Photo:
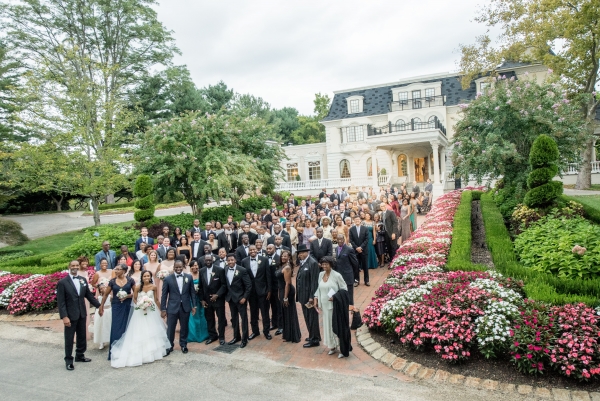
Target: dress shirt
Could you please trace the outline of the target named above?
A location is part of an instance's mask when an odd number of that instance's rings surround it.
[[[339,256],[343,248],[342,246],[338,246],[338,248],[337,255]]]
[[[318,246],[321,247],[322,242],[322,238],[320,239],[318,239]]]
[[[180,293],[182,293],[183,285],[183,274],[177,274],[176,277],[177,284],[179,289]]]
[[[256,278],[256,275],[258,267],[258,262],[256,258],[251,258],[250,263],[251,269],[254,277],[255,276]]]
[[[360,237],[360,225],[355,226],[357,229],[357,237]]]
[[[281,247],[277,247],[276,250],[276,254],[279,256],[281,256],[282,249]]]
[[[80,289],[81,285],[80,283],[79,276],[75,275],[77,276],[71,276],[71,278],[76,289],[78,295],[80,295]]]
[[[199,244],[198,242],[194,242],[193,253],[193,255],[192,255],[194,259],[197,258]]]
[[[227,278],[229,282],[230,285],[234,277],[235,267],[233,268],[229,268],[228,266],[227,271]]]
[[[207,267],[207,283],[211,283],[210,282],[212,271],[212,265],[211,267]]]

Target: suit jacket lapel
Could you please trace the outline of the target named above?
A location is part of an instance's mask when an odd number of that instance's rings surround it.
[[[67,277],[71,287],[78,296],[80,295],[77,292],[77,290],[73,281],[70,274]],[[80,287],[80,294],[81,292],[81,285]]]
[[[175,286],[180,295],[182,294],[182,291],[179,290],[179,287],[177,281],[176,274],[171,275],[173,276],[173,280],[175,284]],[[182,284],[182,288],[183,290],[183,286]]]

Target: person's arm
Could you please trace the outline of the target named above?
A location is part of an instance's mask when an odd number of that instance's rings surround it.
[[[290,306],[289,305],[289,301],[288,296],[289,292],[289,288],[291,284],[292,271],[291,268],[284,268],[283,271],[284,278],[285,284],[284,294],[283,305],[286,307]]]
[[[68,315],[66,300],[65,288],[63,282],[64,281],[59,281],[57,287],[57,302],[59,311],[59,315],[63,322],[66,327],[70,327],[71,324]]]
[[[169,280],[167,277],[163,282],[162,288],[161,301],[160,310],[161,308],[161,315],[164,319],[165,315],[166,317],[167,300],[169,289]]]
[[[368,230],[368,228],[366,227],[361,227],[361,233],[363,233],[364,231],[363,237],[364,235],[364,240],[362,241],[360,245],[361,251],[365,249],[367,249],[366,248],[368,244],[368,234],[366,230]]]
[[[224,297],[226,295],[227,291],[227,280],[226,276],[225,271],[224,269],[221,269],[220,280],[220,287],[216,295],[220,298]]]
[[[241,277],[244,284],[245,290],[243,297],[240,301],[240,304],[244,305],[249,296],[251,292],[252,284],[251,280],[245,268],[242,272],[242,277]]]
[[[137,303],[137,298],[139,290],[138,286],[136,284],[133,289],[133,301],[136,305]],[[142,284],[140,284],[139,286],[140,288]]]
[[[101,255],[97,254],[95,256],[95,269],[98,270],[99,270],[100,266],[100,256]]]
[[[99,308],[100,305],[98,301],[94,296],[91,291],[89,286],[90,285],[86,286],[86,290],[85,297],[94,307]]]
[[[376,245],[376,240],[378,232],[378,225],[375,223],[373,223],[373,245]]]
[[[194,292],[193,276],[189,275],[191,277],[185,276],[184,277],[188,279],[189,294],[190,294],[192,310],[191,312],[192,316],[194,316],[196,312],[197,308],[197,303],[195,291]]]
[[[93,277],[91,283],[92,286],[95,287],[96,287],[99,280],[99,276],[97,272],[96,272]]]
[[[357,271],[359,266],[358,261],[356,254],[353,249],[350,249],[348,253],[348,255],[353,271]]]
[[[270,300],[271,294],[273,291],[273,286],[272,277],[270,269],[270,266],[268,262],[268,258],[263,258],[263,262],[265,266],[265,267],[264,271],[267,279],[267,300]]]
[[[312,263],[312,260],[309,267],[310,281],[310,294],[314,294],[317,290],[319,282],[319,276],[320,272],[319,268],[318,263]],[[308,302],[312,301],[310,298]]]
[[[99,315],[102,316],[103,316],[104,311],[104,307],[106,300],[111,292],[113,290],[112,289],[109,282],[109,285],[108,285],[104,288],[103,295],[101,303],[99,310]]]

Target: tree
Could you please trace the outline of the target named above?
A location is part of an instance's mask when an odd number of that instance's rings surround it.
[[[292,107],[285,107],[281,109],[276,109],[271,112],[269,120],[269,123],[274,125],[276,134],[277,140],[284,144],[293,143],[292,132],[299,128],[300,124],[298,120],[299,114],[298,110]]]
[[[20,223],[8,219],[0,218],[0,242],[9,245],[16,246],[21,245],[30,240],[22,231],[22,227]]]
[[[9,54],[7,47],[4,41],[0,41],[0,141],[24,141],[29,139],[31,133],[26,130],[22,125],[18,124],[16,117],[16,113],[23,107],[24,100],[19,100],[15,94],[15,89],[19,83],[19,79],[22,73],[22,65]]]
[[[221,81],[215,85],[210,85],[207,87],[200,90],[202,96],[207,104],[207,108],[203,110],[212,114],[216,113],[222,109],[228,109],[232,100],[234,96],[234,92],[232,89],[228,89],[227,85],[222,81]]]
[[[154,201],[153,185],[150,176],[146,175],[139,175],[136,180],[134,187],[133,194],[138,198],[135,202],[135,208],[137,209],[134,214],[134,219],[138,222],[146,222],[152,220],[154,217],[155,208]]]
[[[319,121],[326,117],[329,112],[330,107],[331,103],[331,100],[327,94],[323,95],[320,93],[316,93],[314,101],[314,112],[316,116]]]
[[[248,94],[235,94],[231,104],[231,110],[238,115],[264,119],[264,120],[268,120],[271,112],[270,105],[260,97],[258,97]]]
[[[562,84],[570,94],[587,94],[591,96],[578,96],[581,117],[587,121],[587,129],[589,134],[593,132],[596,113],[600,100],[595,93],[600,77],[600,3],[596,0],[492,0],[484,7],[476,20],[491,27],[500,26],[503,31],[495,47],[488,35],[479,36],[475,45],[461,45],[462,55],[460,65],[464,73],[463,86],[467,86],[475,76],[495,70],[502,60],[530,62],[536,61],[541,62],[563,77]],[[582,160],[576,186],[579,190],[591,187],[591,161],[594,137],[590,134],[583,145],[581,155]]]
[[[273,188],[282,171],[279,163],[284,156],[280,146],[266,142],[273,136],[272,128],[265,120],[221,109],[218,113],[188,112],[153,127],[139,136],[136,167],[138,172],[152,177],[158,196],[177,192],[181,192],[195,214],[199,214],[203,205],[211,198],[217,201],[228,199],[237,205],[242,196],[249,192],[264,188]]]
[[[566,93],[561,93],[561,86],[556,82],[537,84],[534,79],[523,78],[522,80],[506,79],[501,77],[485,94],[479,96],[467,105],[460,105],[462,117],[455,126],[453,161],[455,166],[455,172],[464,177],[469,177],[481,183],[485,176],[489,181],[503,177],[505,185],[513,187],[524,187],[529,167],[528,159],[533,142],[540,134],[546,134],[556,142],[561,155],[560,166],[564,167],[570,161],[577,157],[578,150],[585,139],[585,123],[580,117],[579,105],[566,97]]]
[[[557,163],[559,159],[559,152],[558,147],[553,139],[546,135],[542,134],[537,137],[533,143],[529,158],[531,169],[527,181],[529,190],[525,195],[524,202],[528,207],[533,208],[546,207],[552,205],[563,192],[563,184],[559,181],[551,181],[557,175],[558,171]]]
[[[329,113],[330,103],[329,95],[323,95],[320,93],[316,93],[314,101],[314,116],[298,116],[299,127],[291,133],[292,142],[296,145],[326,142],[326,136],[325,127],[319,122]]]
[[[36,144],[48,144],[48,150],[54,149],[58,159],[55,164],[62,168],[64,180],[56,183],[56,187],[90,197],[96,226],[100,224],[98,205],[103,197],[114,192],[126,184],[123,172],[128,168],[122,147],[125,140],[124,132],[135,120],[126,107],[125,96],[136,84],[143,72],[156,65],[168,65],[176,50],[171,35],[156,18],[152,0],[122,0],[118,1],[92,0],[84,2],[77,0],[23,0],[2,5],[3,27],[15,58],[23,61],[28,71],[21,89],[21,96],[32,101],[20,115],[21,121],[40,137]],[[23,156],[35,157],[35,147],[24,146],[22,151],[31,150]]]

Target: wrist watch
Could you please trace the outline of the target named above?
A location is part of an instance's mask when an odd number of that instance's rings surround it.
[[[288,298],[284,298],[283,301],[286,302],[288,301]]]

